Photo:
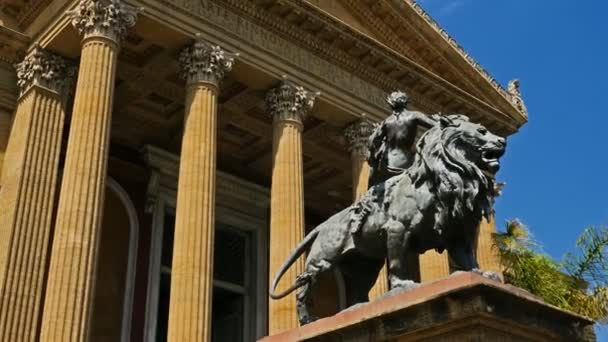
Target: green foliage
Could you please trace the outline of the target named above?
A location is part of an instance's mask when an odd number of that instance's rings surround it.
[[[577,240],[575,252],[566,254],[562,263],[556,261],[541,251],[531,237],[527,228],[517,220],[507,221],[505,232],[495,234],[494,240],[504,271],[505,281],[528,291],[542,298],[548,303],[559,307],[591,318],[603,323],[607,323],[608,308],[608,227],[599,228],[591,227],[586,229]]]

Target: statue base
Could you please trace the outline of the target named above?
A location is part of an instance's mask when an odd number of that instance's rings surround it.
[[[368,342],[375,341],[595,341],[593,321],[544,303],[541,299],[521,289],[494,281],[473,273],[463,272],[437,281],[426,283],[415,289],[383,297],[370,303],[362,304],[304,326],[261,339],[260,342],[312,341]]]

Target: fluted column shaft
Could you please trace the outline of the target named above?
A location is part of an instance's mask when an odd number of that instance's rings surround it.
[[[85,341],[87,336],[94,285],[95,266],[99,239],[104,196],[115,72],[117,53],[117,45],[104,39],[88,39],[83,45],[78,79],[62,184],[56,222],[41,337],[43,341]]]
[[[62,59],[37,48],[23,62],[17,65],[21,95],[16,113],[13,133],[9,149],[7,166],[3,186],[0,191],[0,207],[4,208],[0,216],[0,226],[4,230],[2,243],[3,267],[0,277],[0,318],[0,341],[37,341],[39,328],[45,269],[46,269],[53,207],[64,120],[64,102],[65,80],[71,76],[72,69],[65,66]]]
[[[2,174],[3,166],[6,155],[10,133],[11,125],[11,112],[3,108],[0,108],[0,188],[2,185],[2,179],[3,181]]]
[[[493,247],[493,235],[496,231],[494,217],[489,220],[483,219],[479,226],[477,238],[476,256],[479,264],[479,268],[484,271],[492,271],[501,274],[502,270],[500,266],[500,261],[496,251]],[[420,260],[421,268],[420,270],[422,282],[430,281],[448,276],[450,273],[449,258],[446,250],[441,254],[432,249],[420,256]]]
[[[305,233],[304,218],[304,203],[302,137],[302,119],[306,112],[312,108],[314,96],[301,88],[284,82],[279,86],[271,90],[266,99],[267,111],[273,118],[273,160],[271,194],[269,274],[271,283],[272,279],[295,246],[303,239]],[[269,336],[285,330],[299,326],[296,309],[295,295],[293,294],[279,300],[269,300]],[[304,263],[303,259],[299,259],[284,275],[277,291],[282,291],[295,282],[297,275],[302,272]]]
[[[430,281],[442,278],[448,276],[450,273],[449,264],[449,260],[447,251],[443,251],[443,253],[439,253],[434,250],[429,250],[420,255],[420,271],[421,281],[424,282]]]
[[[370,170],[367,162],[368,152],[368,140],[375,127],[371,122],[363,118],[346,127],[344,134],[351,154],[352,178],[353,200],[355,201],[361,198],[368,190],[369,174]],[[378,298],[387,292],[389,287],[386,262],[380,271],[376,282],[369,293],[370,300]]]
[[[496,232],[495,218],[492,216],[490,220],[482,219],[478,231],[476,253],[480,269],[484,271],[492,271],[502,275],[502,269],[498,252],[494,246],[494,241],[493,236]]]
[[[217,109],[218,83],[232,66],[233,57],[216,46],[207,45],[198,35],[196,42],[181,53],[180,60],[183,72],[182,76],[188,81],[179,173],[172,266],[168,334],[168,340],[176,342],[189,341],[211,341],[215,213],[217,133]]]
[[[352,182],[353,198],[354,202],[355,201],[361,198],[368,190],[369,166],[365,157],[363,157],[356,153],[352,151],[351,156]]]
[[[0,189],[2,185],[2,176],[3,162],[6,156],[11,129],[12,115],[16,108],[17,96],[16,75],[13,66],[9,63],[4,61],[0,61]]]
[[[84,37],[82,42],[80,63],[63,176],[53,242],[41,331],[41,341],[87,341],[89,333],[95,282],[96,264],[103,207],[116,67],[119,44],[128,27],[134,25],[137,12],[135,8],[123,4],[118,0],[107,0],[87,1],[83,0],[71,15],[73,25]]]
[[[211,330],[211,305],[213,282],[213,251],[215,216],[216,141],[217,111],[217,90],[202,84],[189,87],[186,104],[186,113],[180,163],[172,270],[169,325],[169,341],[209,341]]]

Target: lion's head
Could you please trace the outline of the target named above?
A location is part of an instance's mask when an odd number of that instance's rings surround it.
[[[484,126],[471,122],[465,115],[448,115],[438,117],[439,123],[423,134],[418,143],[415,161],[411,169],[412,179],[416,182],[430,182],[437,194],[439,201],[439,206],[445,208],[452,215],[464,215],[466,210],[470,214],[478,213],[487,217],[491,214],[495,190],[494,176],[499,169],[499,159],[504,153],[506,146],[506,140],[488,131]]]

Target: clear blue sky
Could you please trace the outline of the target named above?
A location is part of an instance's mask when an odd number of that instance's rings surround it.
[[[584,0],[419,0],[420,4],[485,68],[504,86],[511,78],[519,78],[525,102],[529,112],[529,122],[508,140],[507,154],[503,158],[499,179],[508,183],[496,204],[497,220],[500,229],[508,218],[518,218],[527,224],[544,250],[559,261],[565,252],[573,248],[576,238],[586,226],[606,224],[608,219],[608,68],[608,1]],[[602,328],[597,341],[608,341],[608,329]]]

